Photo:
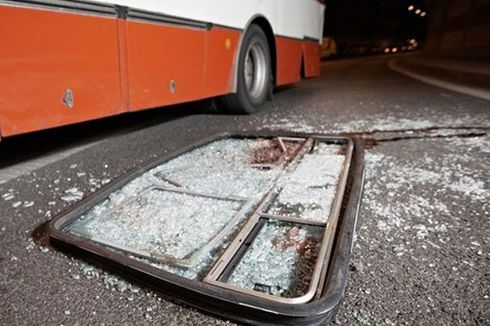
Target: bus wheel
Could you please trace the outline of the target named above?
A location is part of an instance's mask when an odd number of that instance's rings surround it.
[[[270,52],[268,42],[265,34],[259,26],[255,25],[251,25],[243,39],[238,61],[237,80],[237,92],[225,96],[220,99],[220,104],[225,108],[227,112],[233,113],[250,114],[258,111],[260,106],[269,98],[272,91],[272,74]]]

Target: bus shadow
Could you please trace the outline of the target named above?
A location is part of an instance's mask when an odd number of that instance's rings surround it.
[[[188,116],[198,113],[198,109],[195,105],[183,104],[180,105],[170,106],[137,112],[128,113],[81,123],[5,138],[0,141],[0,170],[9,167],[48,155],[54,154],[93,143],[114,136],[125,134]]]
[[[0,141],[0,178],[3,169],[46,156],[53,155],[112,137],[129,133],[196,114],[229,115],[216,104],[216,99],[212,98],[198,101],[135,112],[124,113],[119,115],[74,124],[5,138]],[[279,86],[274,89],[274,96],[296,89],[295,85]],[[266,111],[269,102],[263,106]]]

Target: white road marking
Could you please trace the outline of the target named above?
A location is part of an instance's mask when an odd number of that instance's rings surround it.
[[[52,163],[68,157],[74,154],[92,146],[100,142],[102,140],[98,140],[93,142],[80,145],[63,150],[58,151],[53,153],[49,153],[43,156],[39,157],[4,168],[0,168],[0,184],[6,183],[6,182],[36,170],[45,166]]]
[[[429,84],[461,93],[481,98],[486,100],[490,100],[490,92],[486,89],[463,85],[456,82],[451,82],[440,79],[436,77],[429,76],[428,74],[419,73],[411,70],[406,69],[396,64],[395,60],[388,61],[388,67],[394,71],[412,78]]]

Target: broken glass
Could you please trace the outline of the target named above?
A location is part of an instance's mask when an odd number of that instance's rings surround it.
[[[325,223],[328,217],[344,160],[345,146],[320,142],[306,155],[299,154],[305,139],[281,138],[270,139],[258,138],[229,138],[216,141],[194,149],[170,160],[142,174],[126,184],[66,226],[64,230],[167,271],[191,279],[203,280],[263,199],[272,192],[278,192],[278,196],[270,206],[269,214],[306,218]],[[231,280],[243,288],[261,289],[285,297],[298,296],[303,292],[311,274],[311,260],[318,252],[317,244],[321,242],[320,233],[324,228],[299,224],[295,226],[271,220],[265,225],[259,238],[254,243],[264,243],[264,255],[272,255],[270,262],[276,264],[276,259],[282,260],[285,265],[275,265],[281,273],[270,272],[271,279],[246,281],[246,269],[254,256],[246,256]],[[297,231],[296,236],[289,235],[292,245],[281,242],[280,238]],[[264,273],[273,270],[273,265],[263,264]],[[271,243],[276,235],[278,247]],[[302,244],[308,244],[308,250],[301,249]],[[250,250],[255,255],[258,249]]]
[[[324,230],[324,227],[292,223],[275,220],[267,220],[238,264],[226,282],[232,285],[245,289],[257,291],[276,296],[291,298],[299,297],[307,293],[319,251]]]
[[[278,182],[278,186],[281,190],[267,212],[268,214],[297,217],[325,223],[329,216],[332,204],[336,194],[337,186],[344,163],[345,155],[343,146],[332,144],[318,143],[311,153],[306,154],[299,162],[295,169],[290,173],[283,175]]]
[[[244,200],[213,197],[200,194],[193,194],[155,186],[146,189],[129,200],[112,207],[110,200],[99,206],[90,214],[83,216],[70,226],[70,232],[90,238],[98,242],[118,248],[132,248],[134,253],[146,253],[151,257],[171,262],[187,258],[211,241],[240,211],[243,206],[248,202]]]

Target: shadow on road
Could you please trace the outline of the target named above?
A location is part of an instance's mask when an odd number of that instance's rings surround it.
[[[138,112],[124,114],[106,118],[35,132],[3,139],[0,143],[0,169],[24,162],[32,159],[59,152],[73,148],[82,146],[105,139],[112,136],[121,135],[162,123],[174,120],[194,114],[199,113],[199,106],[193,103],[160,108]]]

